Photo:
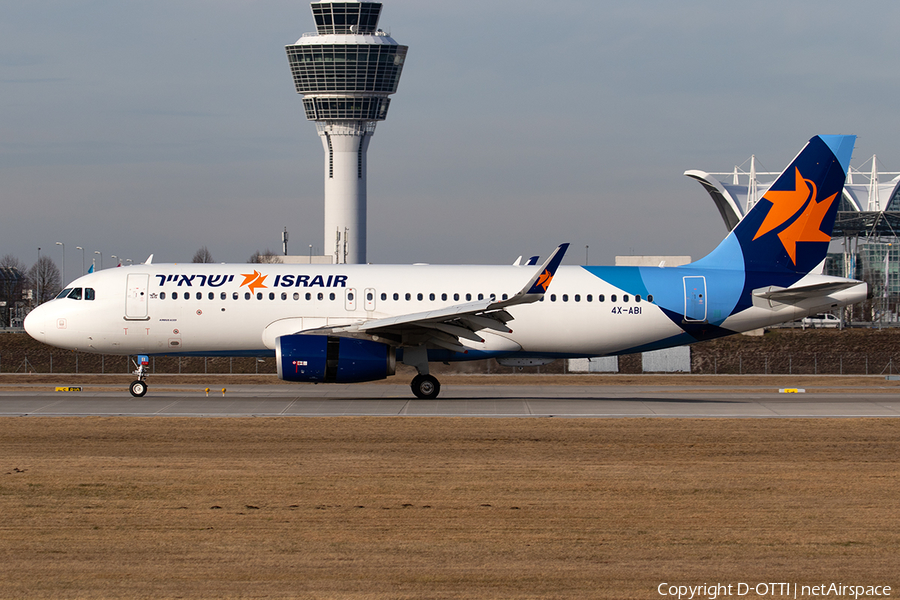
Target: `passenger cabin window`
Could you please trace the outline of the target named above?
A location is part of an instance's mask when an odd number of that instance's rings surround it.
[[[166,298],[166,292],[160,292],[159,297],[161,300],[165,300]]]

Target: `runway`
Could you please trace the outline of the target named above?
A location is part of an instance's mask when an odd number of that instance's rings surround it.
[[[152,386],[144,398],[133,398],[120,386],[91,385],[80,392],[49,392],[46,385],[19,386],[13,391],[0,390],[0,417],[123,416],[146,417],[270,417],[376,416],[620,418],[633,417],[662,418],[791,418],[900,417],[900,396],[890,388],[829,389],[825,391],[807,388],[806,393],[781,393],[770,385],[724,389],[720,387],[642,386],[447,385],[438,400],[416,400],[406,385],[380,384],[356,384],[351,385],[234,385],[223,394],[221,389],[211,390],[208,397],[203,389],[186,386]]]

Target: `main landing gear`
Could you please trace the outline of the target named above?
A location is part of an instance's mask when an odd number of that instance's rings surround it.
[[[420,374],[412,379],[411,386],[412,391],[417,398],[424,399],[435,399],[439,395],[440,389],[440,383],[435,377],[428,374],[424,375]]]
[[[147,376],[149,361],[149,357],[144,355],[138,355],[137,361],[133,361],[137,369],[132,373],[139,378],[130,384],[130,392],[133,397],[143,397],[149,388],[145,380]]]

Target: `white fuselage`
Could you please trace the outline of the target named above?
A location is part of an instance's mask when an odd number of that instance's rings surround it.
[[[278,336],[402,315],[416,314],[487,298],[501,300],[518,292],[535,270],[530,266],[491,266],[255,265],[159,264],[114,268],[83,276],[66,287],[92,290],[93,299],[58,298],[35,309],[26,320],[26,329],[35,338],[49,344],[78,351],[115,354],[271,355]],[[468,355],[457,354],[452,360],[521,355],[557,357],[598,356],[623,353],[653,345],[661,347],[686,343],[680,336],[686,331],[671,314],[690,310],[676,299],[686,294],[679,268],[666,269],[673,276],[661,279],[657,290],[648,285],[645,298],[614,286],[584,267],[560,267],[542,301],[509,307],[509,334],[486,329],[478,332],[483,342],[460,338],[459,342],[472,352]],[[717,326],[732,331],[746,331],[865,299],[865,284],[791,305],[755,306],[735,314],[725,313]],[[711,271],[704,274],[711,291],[718,273]],[[716,309],[716,298],[703,299],[711,315]],[[663,298],[677,298],[664,308],[657,303]],[[407,340],[392,340],[393,345],[406,345]],[[733,273],[721,272],[722,277],[733,277]]]

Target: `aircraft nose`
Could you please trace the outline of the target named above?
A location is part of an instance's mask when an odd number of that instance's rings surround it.
[[[37,340],[42,340],[45,335],[46,328],[45,323],[46,323],[45,312],[41,307],[37,307],[26,316],[23,324],[26,331],[31,337]]]

